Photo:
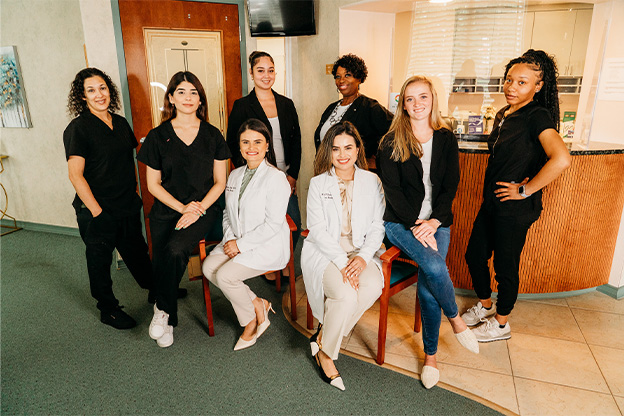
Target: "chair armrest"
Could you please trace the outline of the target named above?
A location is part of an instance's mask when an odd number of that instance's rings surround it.
[[[199,250],[200,260],[202,263],[204,259],[205,261],[206,255],[206,243],[205,239],[201,239],[199,242]]]
[[[302,229],[301,234],[300,232],[301,237],[306,238],[309,234],[309,230],[307,229],[303,230]]]
[[[290,231],[293,232],[297,231],[297,227],[294,222],[288,214],[286,214],[286,218]]]
[[[401,251],[398,247],[394,246],[392,246],[383,253],[380,257],[381,261],[384,263],[390,263],[398,258],[398,257],[401,253]]]

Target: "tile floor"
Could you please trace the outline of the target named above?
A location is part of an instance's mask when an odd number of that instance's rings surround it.
[[[440,334],[438,357],[441,381],[452,388],[467,392],[521,416],[538,415],[613,415],[624,416],[624,300],[618,301],[597,291],[563,299],[519,300],[510,318],[513,336],[510,340],[480,344],[480,355],[473,354],[462,348],[454,337],[449,323],[443,318]],[[413,312],[416,293],[415,288],[408,288],[390,299],[385,362],[410,374],[420,374],[424,356],[421,335],[413,332]],[[343,350],[368,360],[376,358],[379,306],[377,302],[363,317],[342,343]],[[306,297],[302,279],[298,279],[296,288],[298,296],[298,326],[305,328]],[[461,313],[476,302],[475,298],[456,296]]]

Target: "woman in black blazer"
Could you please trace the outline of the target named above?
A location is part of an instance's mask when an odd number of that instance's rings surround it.
[[[419,265],[417,292],[421,307],[425,359],[421,377],[423,385],[427,388],[433,387],[439,380],[436,358],[442,310],[447,317],[459,342],[470,351],[479,353],[478,341],[459,315],[453,287],[446,264],[446,257],[450,241],[450,228],[453,218],[451,207],[459,182],[459,156],[457,140],[441,119],[438,109],[436,93],[430,80],[425,77],[413,76],[404,83],[399,98],[400,105],[387,135],[382,139],[377,160],[386,199],[384,223],[387,238]]]
[[[254,89],[246,96],[235,101],[229,117],[227,133],[227,142],[230,149],[235,167],[241,167],[245,162],[240,153],[238,137],[237,133],[241,125],[249,119],[254,118],[261,120],[271,132],[276,155],[277,167],[285,173],[291,188],[291,192],[287,212],[296,225],[298,230],[293,236],[293,242],[296,246],[301,226],[301,221],[296,186],[301,160],[301,135],[298,117],[294,104],[290,99],[279,94],[272,90],[275,79],[274,60],[267,52],[255,51],[249,55],[250,74],[254,83]]]
[[[355,55],[348,54],[341,57],[334,63],[332,73],[338,90],[344,98],[330,104],[324,111],[314,136],[315,145],[317,149],[329,128],[341,121],[348,121],[355,125],[364,143],[366,156],[370,170],[375,168],[375,158],[380,140],[389,129],[393,116],[388,110],[376,101],[359,93],[359,85],[364,82],[367,76],[367,69],[364,61]]]

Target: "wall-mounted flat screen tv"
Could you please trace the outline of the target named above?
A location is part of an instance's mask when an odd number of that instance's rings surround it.
[[[260,37],[295,36],[312,35],[316,34],[316,30],[314,4],[314,0],[248,0],[247,3],[249,16],[251,37]]]

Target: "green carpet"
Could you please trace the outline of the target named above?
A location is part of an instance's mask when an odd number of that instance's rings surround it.
[[[180,323],[174,332],[175,343],[163,350],[147,334],[153,308],[146,302],[147,293],[138,287],[127,270],[113,271],[114,290],[128,313],[140,323],[133,330],[119,331],[99,323],[99,314],[89,293],[83,245],[79,238],[31,231],[20,231],[0,238],[1,270],[1,414],[57,415],[74,414],[97,415],[138,414],[290,414],[492,415],[498,413],[478,403],[440,388],[425,391],[419,381],[374,365],[341,355],[337,365],[343,376],[348,391],[343,392],[322,383],[310,356],[308,339],[292,328],[280,311],[270,317],[272,325],[254,347],[240,352],[232,350],[241,329],[238,325],[231,306],[218,289],[212,287],[216,337],[208,337],[200,282],[183,281],[182,286],[188,288],[189,296],[179,302]],[[262,278],[249,280],[251,289],[277,306],[281,305],[281,295]]]

